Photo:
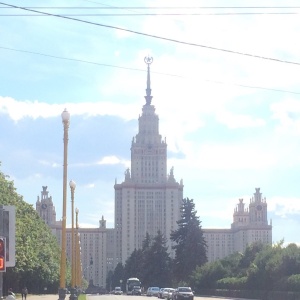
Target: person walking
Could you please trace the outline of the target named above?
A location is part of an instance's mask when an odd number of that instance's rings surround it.
[[[8,293],[8,297],[7,295],[5,299],[10,300],[15,300],[16,298],[15,299],[15,294],[11,291],[9,289]]]
[[[27,288],[25,287],[24,286],[21,292],[22,298],[22,300],[26,300],[28,292]]]

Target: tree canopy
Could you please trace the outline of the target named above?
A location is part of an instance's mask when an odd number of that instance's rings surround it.
[[[178,229],[171,233],[171,240],[175,242],[173,249],[175,249],[175,258],[173,264],[174,277],[179,281],[186,281],[195,269],[197,266],[201,266],[207,262],[207,258],[206,253],[207,248],[203,233],[201,226],[201,223],[198,216],[196,216],[195,206],[193,199],[185,198],[183,201],[181,209],[181,219],[177,221]]]
[[[9,181],[9,176],[5,175],[0,170],[0,205],[10,205],[15,206],[16,212],[16,263],[15,267],[8,268],[4,274],[4,294],[10,286],[15,291],[20,291],[22,287],[26,285],[30,293],[37,293],[42,291],[46,287],[49,292],[57,292],[59,280],[60,260],[60,250],[56,239],[52,234],[50,229],[39,216],[32,206],[24,201],[22,196],[17,193],[13,181]]]
[[[223,259],[214,262],[208,263],[203,266],[196,268],[191,277],[190,284],[198,291],[205,289],[224,289],[266,291],[300,291],[300,247],[295,244],[290,244],[285,247],[283,245],[283,241],[273,245],[262,244],[260,241],[247,246],[246,250],[242,253],[237,252]]]
[[[157,235],[153,238],[147,233],[143,243],[142,249],[135,250],[127,260],[125,264],[124,271],[124,282],[131,277],[136,277],[140,279],[144,288],[151,286],[167,286],[171,284],[171,261],[166,243],[166,239],[160,231],[158,231]]]

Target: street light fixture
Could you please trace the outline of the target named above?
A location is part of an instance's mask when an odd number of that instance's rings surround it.
[[[75,260],[75,243],[74,238],[75,240],[74,229],[74,194],[76,186],[76,184],[72,179],[69,183],[69,184],[71,191],[71,213],[72,221],[71,240],[71,292],[70,299],[77,299],[75,284],[76,265]]]
[[[62,229],[61,246],[61,250],[60,273],[60,281],[59,296],[59,300],[64,300],[66,296],[66,209],[67,187],[67,167],[68,145],[68,132],[70,120],[70,116],[69,112],[65,109],[61,114],[64,131],[64,136],[63,140],[64,144],[63,170],[63,200]]]

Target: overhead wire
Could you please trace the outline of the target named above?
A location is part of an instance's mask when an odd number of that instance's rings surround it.
[[[299,9],[300,7],[300,6],[244,6],[246,7],[240,6],[185,6],[179,7],[165,6],[153,6],[155,7],[147,6],[148,7],[138,6],[139,7],[134,6],[130,7],[131,6],[113,6],[105,4],[105,6],[106,7],[102,7],[95,6],[93,7],[89,6],[87,7],[77,6],[25,6],[22,8],[31,9],[45,9],[43,8],[50,9],[114,9],[118,10],[125,9],[125,10],[130,9],[140,9],[144,10],[155,9],[211,9]],[[7,9],[10,7],[4,7],[6,6],[1,7],[0,5],[0,9],[3,8]],[[98,4],[104,5],[104,4],[100,3]],[[97,3],[99,2],[95,2],[93,3]],[[90,2],[92,1],[87,1]],[[6,5],[8,4],[3,4]]]
[[[79,22],[102,27],[114,29],[144,36],[162,40],[181,44],[189,46],[199,47],[228,53],[240,55],[266,60],[283,63],[289,64],[300,65],[300,63],[291,61],[284,60],[268,57],[246,53],[220,48],[209,46],[199,44],[190,42],[186,42],[174,39],[159,36],[140,32],[115,26],[102,24],[90,21],[80,19],[61,15],[38,11],[17,6],[0,2],[0,4],[5,5],[19,9],[33,12],[47,15],[51,16]]]
[[[250,13],[244,12],[246,13],[141,13],[123,14],[125,13],[119,14],[115,14],[109,13],[101,14],[97,13],[89,14],[61,14],[58,16],[110,16],[108,17],[115,16],[120,16],[124,17],[128,16],[132,17],[133,16],[203,16],[232,15],[297,15],[300,13],[292,12],[278,13],[274,12]],[[41,17],[39,16],[48,17],[52,15],[46,15],[42,13],[38,14],[0,14],[1,17],[5,17],[5,16],[9,17],[26,16]]]
[[[62,57],[54,55],[37,52],[25,50],[17,49],[1,46],[0,45],[0,49],[2,49],[30,54],[31,54],[48,57],[56,59],[72,61],[89,64],[107,67],[109,67],[128,70],[132,71],[147,72],[143,69],[125,67],[109,64],[107,64],[95,62],[84,60],[72,58]],[[267,88],[258,86],[254,86],[234,83],[231,83],[219,81],[207,79],[201,79],[204,81],[214,83],[216,84],[229,85],[247,88],[254,89],[266,90],[270,91],[281,92],[300,95],[300,92],[296,92],[292,91],[277,89]],[[167,73],[157,72],[152,70],[151,73],[156,74],[181,78],[185,79],[189,77],[181,75]]]

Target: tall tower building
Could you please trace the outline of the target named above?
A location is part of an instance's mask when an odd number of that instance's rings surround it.
[[[115,182],[115,228],[107,228],[104,217],[100,220],[98,228],[79,228],[81,251],[81,258],[83,275],[86,280],[97,287],[106,287],[106,277],[109,271],[113,271],[119,262],[125,263],[134,250],[141,248],[147,233],[154,238],[159,230],[167,239],[167,243],[171,256],[174,257],[170,235],[171,231],[177,229],[177,222],[181,217],[180,211],[183,197],[183,181],[177,182],[174,176],[174,167],[167,173],[167,144],[159,132],[159,119],[152,101],[150,78],[150,66],[153,59],[148,57],[145,61],[147,65],[147,79],[145,103],[142,107],[142,113],[138,119],[138,132],[131,142],[131,167],[125,171],[125,177],[122,183]],[[204,237],[207,243],[207,257],[209,262],[218,260],[238,251],[243,252],[248,245],[254,242],[260,241],[266,244],[272,244],[272,221],[268,223],[266,198],[262,198],[261,188],[256,188],[248,208],[241,198],[233,212],[233,222],[230,228],[203,229]],[[56,221],[55,208],[46,186],[43,186],[41,194],[36,203],[36,209],[41,218],[48,224],[60,245],[62,238],[62,221]],[[67,228],[67,257],[71,262],[71,233],[71,228]]]
[[[134,250],[142,247],[142,243],[147,233],[152,237],[156,235],[159,230],[163,233],[168,240],[169,251],[171,251],[171,242],[169,239],[171,231],[177,229],[177,222],[180,217],[180,209],[183,197],[183,184],[182,179],[179,184],[174,177],[173,166],[167,175],[167,148],[166,139],[163,139],[159,132],[159,120],[158,116],[155,112],[155,107],[151,104],[152,100],[150,81],[150,65],[154,59],[149,57],[144,59],[147,65],[147,85],[145,98],[146,102],[142,108],[142,114],[138,120],[139,123],[137,135],[132,139],[131,148],[131,169],[127,169],[125,173],[125,179],[121,184],[115,183],[115,219],[116,241],[116,261],[124,263]]]

